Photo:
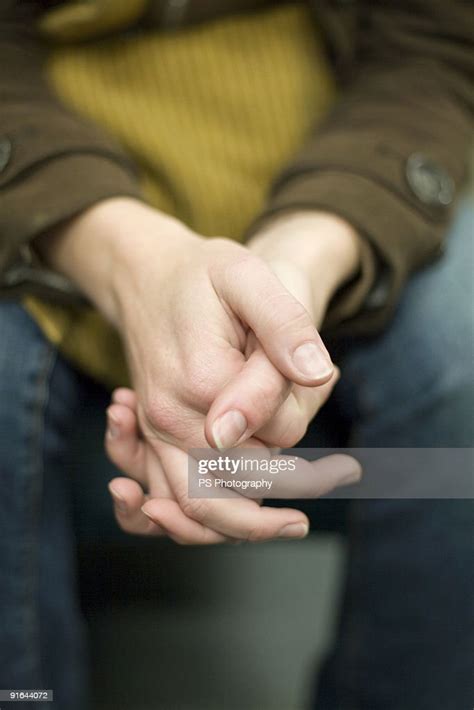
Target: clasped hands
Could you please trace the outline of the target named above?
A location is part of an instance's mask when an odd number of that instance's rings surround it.
[[[302,538],[308,532],[308,520],[302,512],[291,508],[271,508],[237,493],[226,499],[189,498],[187,453],[190,448],[258,447],[268,449],[293,447],[303,436],[309,423],[329,396],[339,376],[317,331],[333,293],[358,269],[358,238],[350,226],[334,216],[311,211],[283,214],[268,223],[245,247],[224,238],[204,239],[178,221],[127,197],[101,202],[51,237],[45,250],[49,261],[79,285],[122,335],[134,388],[116,390],[109,410],[105,446],[111,460],[128,476],[115,478],[109,485],[119,526],[131,533],[147,535],[165,534],[181,544],[206,544],[238,540],[261,541],[276,538]],[[329,465],[315,461],[311,474],[293,490],[280,491],[282,497],[316,497],[360,478],[360,468],[355,460],[341,455]],[[88,253],[94,244],[95,259]]]

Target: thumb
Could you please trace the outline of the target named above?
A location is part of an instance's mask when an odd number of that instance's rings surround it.
[[[261,347],[257,345],[238,374],[232,378],[221,390],[212,404],[206,417],[205,430],[206,438],[210,445],[222,449],[230,448],[247,439],[264,426],[272,419],[287,397],[291,385],[272,364]]]
[[[258,258],[251,255],[246,258],[232,264],[224,272],[218,272],[212,276],[215,288],[231,309],[254,333],[269,359],[284,377],[295,383],[305,386],[317,386],[326,382],[331,378],[334,370],[329,354],[306,308],[286,288],[266,264]]]

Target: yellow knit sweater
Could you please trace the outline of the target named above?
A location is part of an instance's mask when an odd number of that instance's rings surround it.
[[[167,33],[157,31],[52,47],[47,74],[62,100],[118,137],[140,168],[144,196],[152,206],[174,215],[204,236],[223,235],[239,240],[261,208],[271,181],[302,143],[308,130],[326,112],[334,93],[333,82],[310,14],[304,5],[290,4],[216,20]],[[61,307],[29,296],[24,303],[45,333],[74,364],[109,387],[128,382],[126,367],[118,337],[94,309]],[[53,30],[59,37],[67,37],[67,21]]]

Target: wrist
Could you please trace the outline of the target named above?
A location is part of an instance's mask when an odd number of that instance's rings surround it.
[[[142,213],[138,225],[136,220],[126,224],[122,222],[112,253],[112,271],[109,286],[114,306],[114,316],[116,327],[124,333],[135,328],[138,313],[148,301],[151,293],[155,294],[154,302],[158,312],[162,312],[169,307],[170,292],[175,284],[180,271],[184,269],[185,263],[193,259],[195,247],[204,240],[178,220],[163,213],[159,213],[150,208],[146,208],[147,213]]]
[[[326,290],[328,301],[336,290],[357,273],[360,259],[359,235],[351,225],[338,216],[314,210],[302,210],[282,213],[269,220],[258,233],[253,236],[247,245],[251,250],[267,260],[286,260],[304,271],[312,281],[317,275],[319,291]]]
[[[158,281],[163,271],[163,277],[173,258],[186,239],[198,238],[177,220],[148,206],[136,199],[119,197],[102,201],[50,232],[37,238],[36,247],[40,256],[46,264],[71,280],[111,323],[119,327],[132,291],[139,288],[140,273],[144,265],[152,261],[154,265],[153,273]]]

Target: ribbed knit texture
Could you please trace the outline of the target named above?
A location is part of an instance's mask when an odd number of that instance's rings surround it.
[[[55,48],[49,60],[49,75],[55,89],[65,102],[118,137],[141,169],[144,194],[151,205],[177,217],[204,236],[220,235],[240,240],[248,224],[258,215],[271,181],[301,145],[309,128],[326,112],[334,93],[332,79],[310,14],[305,6],[291,4],[222,19],[168,33],[153,32]],[[111,387],[126,382],[126,371],[116,336],[92,309],[64,309],[29,298],[25,306],[64,354],[92,376]]]

